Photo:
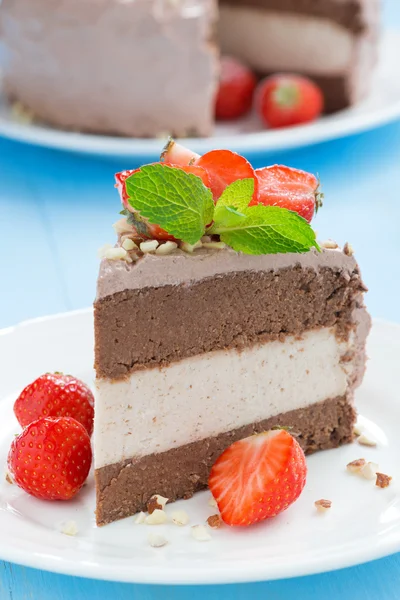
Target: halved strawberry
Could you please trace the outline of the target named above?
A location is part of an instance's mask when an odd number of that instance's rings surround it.
[[[173,139],[169,139],[160,156],[160,162],[173,164],[177,166],[187,166],[192,164],[196,160],[201,156],[182,145],[177,143]]]
[[[237,180],[248,178],[254,178],[255,182],[255,188],[253,198],[257,198],[257,192],[258,182],[253,168],[249,162],[243,157],[236,153],[229,150],[214,150],[205,154],[196,160],[195,164],[204,168],[208,173],[210,180],[210,187],[213,194],[214,201],[217,201],[227,186]]]
[[[306,482],[307,468],[304,453],[298,443],[286,430],[278,429],[251,436],[233,444],[220,456],[212,467],[209,479],[209,487],[218,505],[222,518],[227,525],[245,526],[275,516],[284,510],[300,496]]]
[[[275,165],[255,170],[258,181],[258,194],[256,198],[251,201],[250,206],[260,204],[268,206],[278,206],[288,209],[297,213],[309,222],[312,220],[314,213],[322,203],[322,195],[319,191],[319,181],[313,174],[297,169],[285,166]]]
[[[127,178],[141,169],[136,169],[134,170],[127,170],[120,172],[115,175],[116,182],[116,186],[119,192],[122,204],[127,210],[133,213],[135,212],[129,201],[129,196],[127,192],[125,183]],[[163,165],[177,168],[201,178],[205,186],[210,187],[210,182],[208,174],[202,167],[191,165],[187,165],[183,166],[170,163],[158,163]],[[141,235],[150,239],[167,240],[175,240],[175,238],[156,224],[147,223],[146,226],[147,231],[144,233],[141,227]]]

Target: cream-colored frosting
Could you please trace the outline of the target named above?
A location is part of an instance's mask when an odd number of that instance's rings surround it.
[[[200,135],[210,135],[213,123],[214,101],[218,64],[216,50],[211,42],[217,13],[216,0],[56,0],[3,0],[0,4],[0,38],[5,50],[5,86],[10,96],[17,98],[39,118],[64,128],[136,136],[151,136],[171,134],[182,137],[194,131]]]
[[[141,288],[188,283],[230,272],[238,272],[247,270],[260,271],[268,271],[300,265],[305,268],[312,268],[317,270],[323,267],[328,267],[351,274],[357,265],[355,258],[346,254],[339,249],[324,249],[320,252],[314,250],[304,253],[271,254],[255,256],[237,253],[228,248],[223,250],[212,250],[200,249],[191,254],[178,250],[168,256],[159,256],[147,254],[135,263],[129,264],[124,261],[102,260],[97,285],[97,299],[128,289],[132,290]]]

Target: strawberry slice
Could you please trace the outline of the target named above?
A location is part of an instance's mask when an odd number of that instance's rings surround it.
[[[115,175],[116,185],[124,208],[133,213],[135,212],[129,202],[129,196],[126,190],[126,179],[141,169],[135,169],[133,170],[127,170],[120,172]],[[210,187],[210,180],[207,171],[201,167],[193,165],[183,165],[185,166],[169,163],[155,163],[180,169],[188,173],[190,173],[201,178],[206,187]],[[175,240],[175,238],[156,224],[147,223],[147,234],[140,233],[143,236],[151,239],[164,240]]]
[[[161,154],[160,158],[160,162],[170,164],[177,166],[187,166],[192,164],[196,160],[200,157],[200,155],[192,151],[184,146],[179,144],[172,139],[169,139]]]
[[[245,526],[275,516],[284,510],[300,496],[306,482],[307,468],[304,453],[298,443],[286,430],[278,429],[251,436],[233,444],[220,456],[212,467],[209,479],[209,487],[218,505],[223,521],[229,525]]]
[[[253,199],[257,197],[257,186],[258,184],[254,169],[251,165],[245,158],[234,152],[227,150],[214,150],[205,154],[198,159],[195,164],[204,168],[208,173],[210,181],[210,186],[215,203],[218,200],[225,188],[236,180],[248,178],[254,178],[255,182],[255,187]]]
[[[322,195],[319,191],[319,181],[314,175],[304,171],[286,166],[275,165],[255,170],[258,181],[258,194],[256,198],[251,201],[250,206],[260,204],[268,206],[278,206],[288,209],[297,213],[310,223],[315,213],[322,204]]]

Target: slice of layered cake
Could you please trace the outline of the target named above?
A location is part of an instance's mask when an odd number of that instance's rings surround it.
[[[306,454],[352,441],[355,416],[354,391],[362,379],[365,366],[365,343],[370,321],[363,303],[364,286],[350,246],[341,249],[332,243],[321,249],[309,224],[319,200],[316,180],[312,175],[282,166],[254,171],[245,159],[225,150],[191,158],[192,165],[170,166],[161,163],[118,175],[117,179],[128,216],[118,223],[119,245],[104,250],[95,303],[95,339],[96,393],[94,450],[97,494],[97,521],[99,526],[142,510],[155,493],[171,499],[186,498],[207,485],[209,471],[216,459],[232,442],[278,425],[293,427]],[[182,164],[189,155],[180,154]]]

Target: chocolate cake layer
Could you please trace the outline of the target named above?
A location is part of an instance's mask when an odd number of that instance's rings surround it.
[[[277,271],[251,271],[231,272],[195,282],[121,291],[98,299],[95,303],[95,366],[98,378],[122,379],[135,369],[162,365],[213,350],[244,347],[278,338],[284,339],[285,334],[296,335],[315,328],[335,325],[338,335],[346,340],[353,325],[352,311],[363,303],[361,293],[365,290],[357,266],[350,272],[332,268],[312,269],[298,266]]]
[[[329,19],[351,31],[356,34],[361,33],[366,27],[363,8],[363,2],[359,0],[351,0],[340,2],[336,0],[222,0],[221,3],[237,6],[254,7],[281,13],[287,12],[293,14],[297,14]],[[377,0],[377,8],[379,5],[379,0]]]
[[[120,463],[107,466],[95,471],[97,498],[96,520],[98,525],[103,525],[146,509],[147,501],[155,494],[160,494],[174,501],[178,499],[191,497],[195,492],[207,487],[209,472],[217,457],[232,443],[247,436],[267,430],[275,426],[289,426],[293,428],[293,433],[298,433],[298,440],[307,455],[318,450],[330,449],[353,440],[353,430],[356,414],[350,398],[343,396],[318,403],[306,408],[293,411],[210,438],[189,444],[158,454],[149,455],[139,459],[128,459]]]

